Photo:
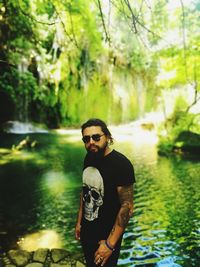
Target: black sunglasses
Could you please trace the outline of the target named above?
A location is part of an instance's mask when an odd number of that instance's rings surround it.
[[[92,138],[92,140],[98,142],[96,141],[100,141],[101,137],[105,134],[99,135],[101,134],[94,134],[90,136],[88,135],[83,136],[82,139],[83,142],[86,143],[90,142],[90,138]]]

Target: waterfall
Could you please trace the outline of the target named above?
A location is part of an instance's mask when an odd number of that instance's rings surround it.
[[[144,108],[144,104],[141,103],[144,102],[143,96],[144,97],[143,91],[142,82],[139,77],[135,77],[131,72],[127,72],[126,70],[116,70],[113,75],[113,95],[115,99],[115,101],[118,101],[120,108],[122,122],[130,121],[131,120],[137,118],[139,113],[143,112]]]
[[[16,105],[16,111],[15,119],[20,120],[18,121],[28,122],[28,112],[29,102],[29,98],[27,90],[24,90],[18,94],[16,92],[16,100],[17,98]],[[20,74],[26,73],[27,72],[30,65],[30,63],[28,59],[24,57],[23,57],[21,61],[18,65],[18,70]],[[18,81],[19,85],[19,89],[18,90],[20,90],[22,85],[24,81],[22,80],[21,82],[22,77],[18,76],[20,80]],[[31,63],[32,65],[32,62]]]
[[[3,124],[3,132],[6,133],[24,134],[29,133],[48,133],[48,131],[39,126],[37,126],[27,122],[13,121],[7,121],[7,122]]]

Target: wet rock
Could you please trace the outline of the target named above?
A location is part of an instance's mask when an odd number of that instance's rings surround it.
[[[37,250],[34,252],[33,259],[33,261],[44,263],[47,257],[49,250],[44,248],[41,248]]]
[[[70,252],[63,249],[58,249],[56,248],[51,250],[46,248],[41,248],[33,252],[28,252],[24,250],[11,250],[2,254],[0,254],[0,267],[85,267],[85,261],[82,253],[75,253],[71,254]]]
[[[12,263],[16,264],[14,265],[22,266],[26,265],[29,261],[31,257],[31,253],[28,252],[23,250],[10,250],[8,253],[9,258],[11,259]]]
[[[61,249],[52,249],[51,252],[51,256],[54,263],[57,263],[68,256],[69,256],[69,252],[65,251],[67,250]]]
[[[62,264],[55,263],[51,263],[50,267],[71,267],[71,264],[70,263]]]
[[[43,264],[42,263],[32,262],[34,263],[30,263],[25,266],[27,267],[43,267]]]
[[[77,261],[75,266],[78,267],[85,267],[85,266],[82,262],[78,261]]]
[[[0,267],[1,266],[10,265],[11,263],[10,259],[5,255],[4,254],[2,261],[2,265],[0,263]]]

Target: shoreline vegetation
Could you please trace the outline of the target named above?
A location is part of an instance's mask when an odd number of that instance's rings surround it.
[[[200,152],[200,134],[187,130],[180,131],[176,137],[172,138],[169,132],[166,137],[159,136],[160,129],[152,122],[134,122],[134,124],[130,123],[131,124],[124,125],[114,126],[113,130],[117,133],[119,128],[119,134],[129,135],[133,134],[137,129],[137,128],[150,133],[154,131],[154,134],[158,136],[157,147],[158,154],[161,156],[174,156],[178,155],[184,158],[186,157],[199,158]],[[7,123],[5,128],[1,127],[0,135],[13,135],[17,134],[22,135],[22,137],[17,144],[13,144],[10,150],[5,148],[0,149],[0,154],[3,156],[11,153],[15,151],[26,150],[30,150],[37,149],[38,143],[34,138],[34,136],[30,136],[35,133],[39,133],[52,134],[52,133],[59,134],[62,132],[69,133],[74,130],[73,134],[77,134],[77,128],[58,129],[50,130],[42,128],[41,129],[35,125],[31,126],[31,123],[28,123],[28,129],[25,122],[25,132],[23,132],[23,121],[20,125],[21,129],[15,128],[15,121]],[[16,123],[19,125],[19,122]]]
[[[161,140],[158,145],[158,154],[161,156],[167,156],[176,155],[184,157],[182,158],[189,157],[196,158],[200,158],[200,134],[195,133],[190,131],[183,131],[179,133],[179,134],[173,141],[165,140],[163,141]]]
[[[199,1],[146,1],[60,1],[56,0],[48,1],[27,1],[7,0],[0,3],[0,22],[1,42],[0,63],[0,134],[4,123],[11,120],[30,121],[33,128],[34,124],[42,124],[44,132],[65,127],[80,128],[80,124],[88,118],[95,116],[102,119],[109,124],[117,125],[134,122],[144,116],[159,113],[163,118],[163,130],[158,129],[158,135],[166,130],[166,135],[159,140],[159,153],[165,155],[173,153],[199,153],[199,140],[196,144],[191,136],[191,143],[179,136],[182,132],[186,131],[200,135],[200,45],[199,18],[200,14]],[[159,124],[154,117],[149,117],[148,126],[150,132],[152,127]],[[38,130],[36,125],[33,130]]]

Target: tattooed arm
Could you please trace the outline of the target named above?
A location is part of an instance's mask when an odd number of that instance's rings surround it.
[[[100,245],[98,249],[95,254],[95,263],[98,264],[99,254],[104,259],[101,265],[102,266],[103,266],[111,255],[112,253],[112,248],[114,248],[118,240],[119,240],[123,233],[133,212],[133,185],[129,185],[127,186],[119,186],[117,189],[121,207],[117,215],[114,226],[113,227],[111,232],[108,237],[106,241],[101,239],[100,244]],[[111,249],[108,248],[109,245]],[[104,243],[107,242],[107,244]]]
[[[115,223],[111,232],[107,240],[111,247],[115,247],[116,243],[123,233],[133,212],[133,185],[128,185],[130,186],[120,186],[117,188],[120,202],[121,203],[121,207],[118,213]]]

